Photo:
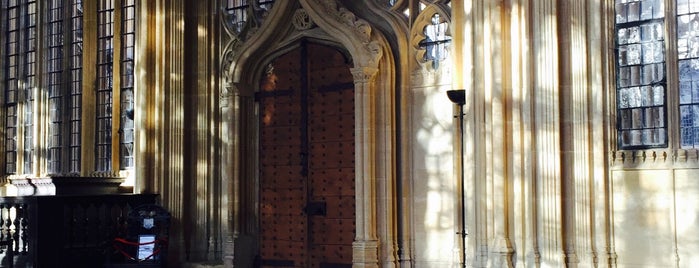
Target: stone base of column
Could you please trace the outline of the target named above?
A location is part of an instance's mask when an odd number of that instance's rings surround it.
[[[362,241],[357,241],[353,242],[353,268],[379,268],[378,247],[378,240],[364,240]]]
[[[490,258],[492,262],[492,267],[514,267],[512,260],[514,254],[514,250],[511,245],[510,240],[504,237],[498,237],[493,242],[493,247]]]
[[[564,255],[564,260],[566,264],[566,267],[570,268],[574,268],[578,267],[579,260],[576,253],[574,252],[565,252]]]
[[[227,235],[227,236],[223,244],[223,261],[224,267],[234,267],[235,253],[235,244],[234,242],[237,237],[237,234],[230,234],[232,235]]]

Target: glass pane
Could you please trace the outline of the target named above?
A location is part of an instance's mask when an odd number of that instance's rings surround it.
[[[124,5],[122,9],[124,14],[122,22],[122,26],[121,61],[121,89],[120,120],[121,124],[120,129],[121,133],[120,138],[120,148],[119,152],[121,169],[130,169],[134,167],[134,155],[133,151],[134,141],[134,99],[133,95],[134,87],[134,61],[135,57],[134,53],[135,41],[135,27],[129,25],[135,25],[135,7],[133,3],[129,5]]]
[[[98,42],[97,89],[97,101],[96,120],[97,124],[96,135],[96,171],[112,171],[111,160],[111,136],[112,114],[111,110],[112,104],[113,68],[113,64],[114,0],[100,0],[98,10]]]
[[[439,67],[439,63],[448,57],[448,46],[451,41],[451,36],[447,35],[448,24],[437,12],[431,16],[431,24],[427,25],[424,30],[425,39],[420,42],[420,47],[425,49],[425,53],[423,59],[426,61],[432,61],[432,65],[435,70]]]
[[[615,5],[616,23],[615,27],[616,33],[617,89],[617,112],[618,144],[621,149],[628,149],[666,146],[665,89],[665,71],[664,8],[662,0],[616,0]]]
[[[677,41],[679,78],[680,128],[680,144],[682,148],[699,148],[699,133],[697,124],[699,121],[699,1],[695,0],[683,0],[677,2]]]

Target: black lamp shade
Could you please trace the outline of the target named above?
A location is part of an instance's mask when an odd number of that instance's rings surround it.
[[[455,90],[448,90],[447,93],[448,98],[454,103],[460,105],[464,105],[465,103],[465,90],[463,89],[459,89]]]

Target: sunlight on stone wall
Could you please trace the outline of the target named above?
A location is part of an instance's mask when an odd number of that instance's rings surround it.
[[[422,119],[414,123],[412,131],[415,141],[412,147],[413,153],[413,166],[414,190],[416,195],[414,210],[415,220],[414,224],[415,234],[416,262],[421,267],[446,267],[454,258],[456,245],[455,240],[457,200],[455,196],[456,192],[456,172],[452,153],[454,146],[454,138],[458,130],[454,117],[453,106],[446,96],[446,89],[424,88],[414,89],[412,97],[413,117]]]
[[[675,170],[676,182],[675,180],[676,219],[677,241],[680,267],[696,267],[699,263],[699,238],[697,230],[699,226],[699,217],[698,213],[699,203],[699,183],[696,170]]]
[[[673,215],[672,172],[667,170],[645,170],[643,171],[616,171],[612,173],[613,193],[613,229],[618,257],[618,267],[669,267],[675,264],[673,225]]]

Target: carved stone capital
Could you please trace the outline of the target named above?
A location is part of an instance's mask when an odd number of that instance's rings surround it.
[[[375,39],[371,25],[366,21],[357,17],[355,14],[345,8],[338,5],[337,1],[333,0],[309,0],[309,2],[314,2],[319,3],[316,5],[322,7],[322,14],[326,14],[335,21],[339,22],[343,26],[349,28],[352,40],[360,41],[361,46],[357,45],[353,47],[364,49],[363,57],[355,59],[360,65],[367,66],[378,66],[378,64],[383,55],[383,50],[380,42]]]
[[[359,67],[355,68],[351,68],[350,70],[353,76],[355,85],[360,84],[365,84],[373,82],[376,77],[378,70],[377,68],[369,67]]]
[[[222,109],[230,107],[231,101],[234,95],[235,90],[233,85],[231,85],[227,83],[225,83],[221,90],[220,94],[219,103],[219,107]]]

